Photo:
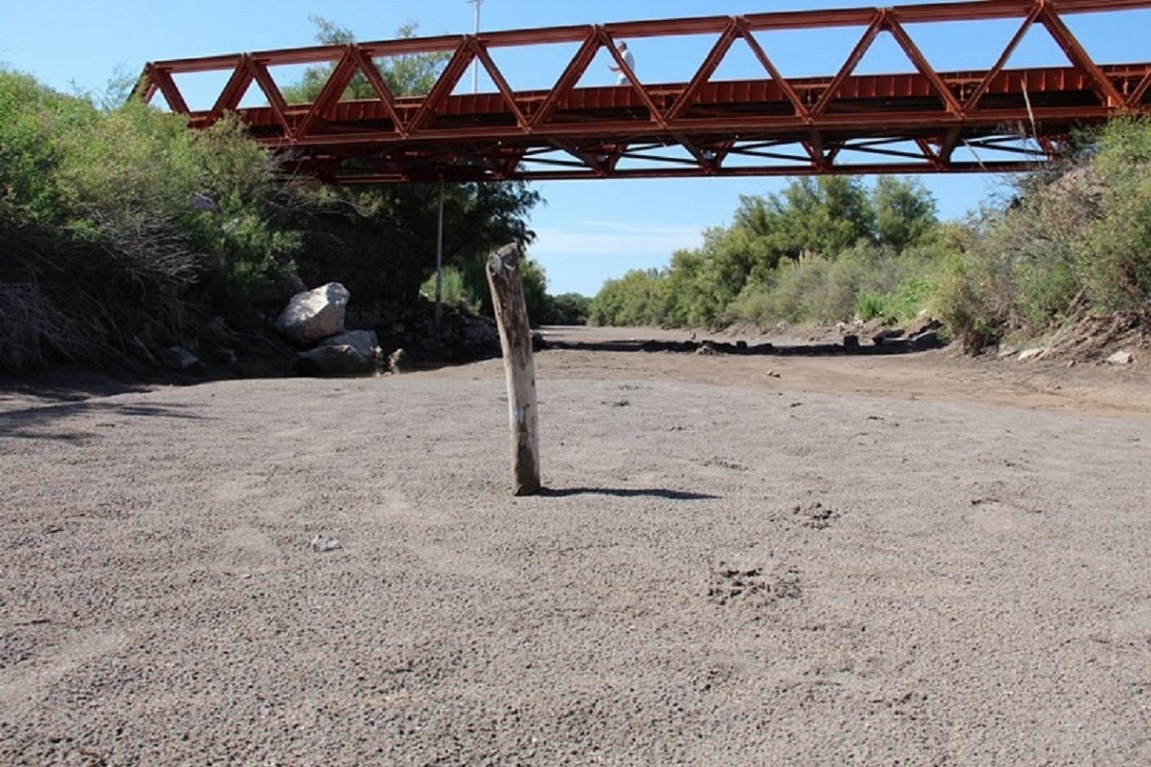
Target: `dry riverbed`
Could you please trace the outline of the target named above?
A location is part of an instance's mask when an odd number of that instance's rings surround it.
[[[233,380],[191,386],[92,388],[46,382],[0,389],[0,763],[19,765],[765,765],[1150,764],[1151,741],[1151,388],[1145,360],[1127,367],[962,359],[945,351],[892,356],[716,356],[566,350],[536,355],[545,494],[511,497],[505,387],[499,361],[369,380]],[[556,331],[552,338],[589,339],[592,331]]]

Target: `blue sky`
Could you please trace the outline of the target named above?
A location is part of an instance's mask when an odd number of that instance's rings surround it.
[[[476,5],[459,0],[4,0],[0,28],[0,65],[36,76],[42,82],[61,91],[101,90],[117,70],[135,75],[147,61],[312,45],[317,31],[308,16],[319,15],[347,28],[361,41],[390,39],[402,24],[417,23],[421,36],[472,32]],[[606,279],[618,277],[630,269],[666,266],[674,249],[698,247],[703,229],[729,223],[742,195],[765,195],[783,189],[786,178],[544,182],[536,186],[548,202],[534,210],[530,223],[539,236],[529,254],[544,266],[552,293],[577,292],[593,296]],[[766,11],[877,5],[869,0],[708,0],[481,0],[480,26],[490,30],[706,15],[734,15]],[[945,71],[990,68],[1019,25],[1018,21],[919,26],[908,31],[934,67]],[[1151,12],[1136,11],[1119,14],[1067,15],[1067,23],[1098,63],[1146,60],[1146,41],[1151,38]],[[784,76],[834,75],[861,34],[859,28],[815,33],[781,33],[762,41]],[[715,38],[632,41],[640,81],[683,82],[696,70]],[[1004,190],[1004,178],[984,175],[919,176],[934,195],[943,218],[958,218]],[[494,56],[513,88],[547,88],[573,53],[561,47],[533,59]],[[1065,66],[1067,60],[1042,29],[1030,33],[1009,63],[1014,66]],[[911,65],[890,39],[883,35],[860,65],[859,71],[911,71]],[[751,61],[745,51],[733,50],[715,78],[737,78]],[[604,52],[581,82],[603,86],[614,81]],[[180,83],[194,108],[197,83]],[[477,81],[480,92],[492,88],[485,75]],[[203,83],[204,93],[214,93],[215,84]],[[468,77],[460,87],[472,88]]]

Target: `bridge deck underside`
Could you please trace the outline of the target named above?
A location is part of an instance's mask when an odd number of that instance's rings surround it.
[[[186,115],[192,127],[205,129],[231,111],[238,114],[255,138],[283,154],[300,171],[341,183],[626,177],[997,171],[1032,168],[1057,156],[1076,128],[1096,125],[1120,114],[1151,114],[1151,63],[1098,65],[1072,32],[1064,16],[1104,13],[1117,32],[1139,22],[1132,12],[1151,10],[1151,0],[983,0],[886,7],[773,12],[740,16],[655,20],[332,45],[148,63],[134,92],[147,102],[160,92],[172,110]],[[914,39],[925,25],[954,26],[957,43],[963,40],[957,21],[1006,21],[1021,24],[986,71],[937,71]],[[831,77],[784,78],[758,34],[830,28],[859,30],[858,43]],[[714,36],[712,48],[687,83],[643,83],[617,49],[623,39],[659,40],[678,35]],[[575,51],[549,90],[514,91],[492,54],[555,43],[568,43]],[[386,78],[386,62],[400,56],[441,56],[443,65],[426,95],[407,98],[394,94]],[[1064,55],[1067,66],[1024,68],[1009,65],[1020,43],[1039,26]],[[272,73],[290,65],[310,67],[325,80],[310,104],[288,104]],[[213,71],[230,74],[210,110],[190,110],[176,77]],[[860,74],[857,67],[879,37],[890,38],[906,58],[906,74]],[[610,87],[578,87],[592,62],[605,52],[630,82]],[[712,80],[736,42],[756,60],[750,80]],[[461,95],[466,72],[483,67],[495,92]],[[240,106],[253,86],[263,91],[268,106]],[[362,100],[346,100],[354,81]]]
[[[1005,169],[1045,159],[1053,143],[1065,140],[1073,129],[1099,123],[1114,115],[1115,109],[1102,103],[1090,77],[1069,67],[1003,71],[993,78],[975,107],[958,115],[948,110],[930,79],[920,73],[847,77],[835,98],[818,117],[800,115],[781,84],[769,79],[714,82],[700,87],[691,105],[670,121],[662,116],[677,103],[687,84],[647,85],[645,89],[655,113],[638,91],[622,86],[573,89],[544,123],[524,127],[546,102],[549,91],[515,93],[518,116],[501,93],[451,96],[417,131],[401,131],[422,108],[424,98],[398,99],[392,110],[401,120],[398,126],[382,101],[340,101],[302,137],[297,132],[309,115],[310,105],[289,105],[281,117],[270,106],[237,110],[256,138],[271,146],[290,150],[302,168],[342,181],[542,179],[619,176],[757,175],[833,172],[983,171],[990,166],[977,160],[953,161],[950,155],[956,146],[992,146],[1019,154],[1018,161],[995,160],[994,168]],[[1151,63],[1102,68],[1119,93],[1132,93],[1151,72]],[[957,101],[963,103],[983,79],[983,72],[941,73],[941,78]],[[805,105],[814,105],[830,85],[830,77],[790,81],[789,85]],[[875,157],[874,167],[858,162],[836,165],[836,153],[846,149]],[[209,111],[190,113],[194,127],[208,123]],[[643,159],[644,167],[626,167],[628,157]],[[1031,148],[1018,146],[1020,137],[1032,140]],[[1151,91],[1138,103],[1151,105]]]

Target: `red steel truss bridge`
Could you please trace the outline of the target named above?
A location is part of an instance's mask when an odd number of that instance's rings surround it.
[[[205,128],[230,112],[237,113],[255,139],[285,155],[298,170],[337,183],[541,179],[1009,171],[1032,168],[1056,156],[1076,127],[1101,123],[1118,114],[1151,112],[1151,62],[1098,65],[1067,25],[1070,15],[1106,12],[1122,35],[1124,16],[1151,7],[1151,0],[983,0],[889,7],[765,13],[506,31],[279,50],[148,63],[134,93],[150,103],[159,93],[173,112],[185,114],[193,128]],[[926,25],[952,25],[958,46],[986,43],[963,39],[962,22],[991,20],[1019,26],[991,67],[980,71],[938,71],[912,37]],[[785,77],[760,37],[773,31],[821,30],[833,27],[863,30],[845,62],[830,61],[826,77]],[[634,73],[616,48],[619,41],[656,47],[659,37],[713,35],[715,43],[687,82],[660,83],[643,80],[643,60]],[[495,59],[506,50],[566,43],[574,52],[552,87],[542,90],[514,90]],[[391,90],[376,66],[399,57],[431,53],[447,56],[442,72],[426,96],[400,97]],[[277,67],[326,66],[327,80],[313,103],[288,103],[273,75]],[[1026,35],[1043,27],[1067,59],[1064,67],[1014,68],[1010,60]],[[890,36],[906,56],[906,71],[896,74],[859,74],[858,66],[880,36]],[[209,72],[221,75],[210,109],[190,110],[177,81],[184,75]],[[719,66],[735,45],[746,45],[761,69],[743,80],[712,80]],[[591,63],[604,54],[631,79],[624,85],[583,85]],[[481,66],[495,88],[488,93],[467,92],[468,71]],[[373,95],[369,100],[347,98],[353,78],[367,79]],[[253,83],[264,94],[263,106],[241,105]]]

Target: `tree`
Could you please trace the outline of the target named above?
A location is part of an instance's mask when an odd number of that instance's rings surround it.
[[[181,116],[162,112],[134,100],[113,111],[100,111],[85,99],[60,96],[24,76],[0,72],[0,317],[0,369],[19,369],[52,361],[95,362],[121,361],[140,350],[194,339],[196,319],[201,312],[226,313],[236,299],[251,307],[283,269],[289,269],[296,242],[294,233],[274,227],[269,214],[275,197],[283,194],[272,155],[247,138],[237,120],[225,118],[206,132],[190,131]]]
[[[868,200],[867,193],[859,179],[843,176],[821,176],[816,179],[806,177],[790,184],[782,196],[771,195],[770,200],[779,216],[781,240],[786,256],[795,261],[804,254],[817,254],[831,258],[863,239],[870,239],[873,231],[874,214]]]
[[[905,180],[894,177],[884,176],[877,180],[873,194],[876,236],[879,244],[888,244],[900,251],[921,241],[927,233],[933,231],[938,224],[935,201],[919,181]]]
[[[526,215],[542,198],[524,182],[437,184],[396,184],[333,190],[329,193],[350,203],[362,213],[400,231],[422,244],[421,272],[413,282],[413,289],[433,271],[441,189],[444,199],[444,264],[457,267],[469,293],[477,297],[484,311],[491,311],[490,299],[484,267],[489,253],[512,241],[524,247],[535,239],[527,224]],[[424,95],[431,90],[448,58],[446,53],[401,55],[376,61],[376,66],[396,96]],[[332,70],[332,66],[307,68],[299,84],[283,90],[289,101],[308,102],[317,97]],[[346,45],[355,41],[351,31],[321,17],[310,17],[318,29],[316,39],[321,45]],[[379,98],[365,78],[359,74],[349,85],[343,98]],[[398,31],[399,37],[413,37],[418,27],[408,24]]]
[[[871,193],[860,180],[842,177],[794,180],[782,193],[766,196],[742,196],[730,226],[708,229],[701,248],[674,252],[667,273],[626,277],[607,286],[610,290],[593,300],[593,321],[620,322],[639,317],[644,323],[699,327],[716,326],[733,316],[785,309],[781,317],[817,319],[849,317],[860,289],[887,290],[881,283],[898,269],[883,270],[865,262],[886,258],[895,260],[903,250],[920,244],[936,226],[934,201],[918,183],[882,178]]]
[[[551,297],[551,315],[546,319],[546,324],[571,325],[582,325],[587,324],[591,300],[589,297],[576,293],[564,293]]]
[[[397,97],[424,95],[430,92],[449,58],[446,52],[422,54],[404,54],[375,62],[377,69],[393,93]],[[334,65],[307,67],[302,76],[301,82],[280,88],[287,103],[309,103],[317,97],[334,69]],[[355,36],[350,30],[322,17],[310,15],[309,19],[317,28],[316,41],[322,45],[348,45],[355,42]],[[356,73],[340,100],[375,99],[379,96],[362,73]],[[415,37],[419,26],[408,23],[397,30],[397,37],[403,39]]]
[[[662,312],[667,289],[666,275],[655,269],[629,271],[621,278],[607,281],[595,298],[591,302],[589,310],[589,323],[593,325],[608,326],[657,326],[663,323]]]

